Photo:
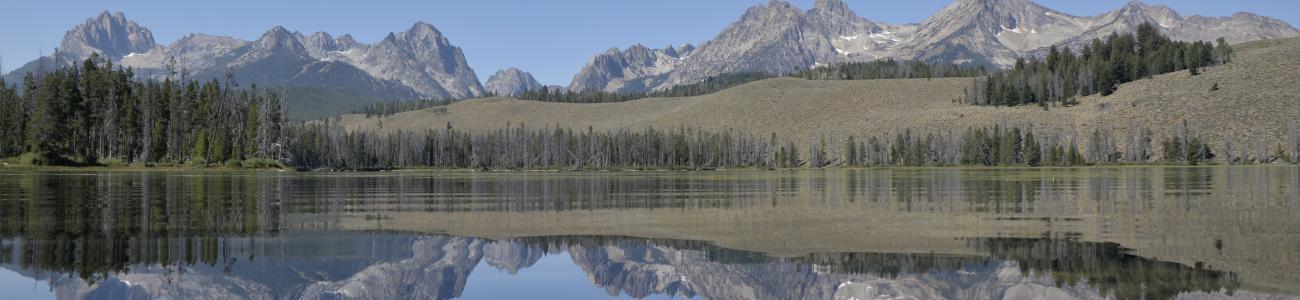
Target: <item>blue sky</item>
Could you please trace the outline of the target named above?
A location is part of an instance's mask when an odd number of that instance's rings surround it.
[[[324,31],[337,35],[349,33],[362,42],[375,43],[389,32],[404,31],[417,21],[425,21],[436,26],[465,51],[470,64],[483,80],[499,69],[514,66],[529,71],[545,84],[566,84],[591,56],[612,47],[625,47],[638,43],[654,47],[702,42],[711,38],[750,7],[769,0],[662,0],[644,1],[622,0],[466,0],[444,1],[330,0],[302,1],[256,0],[187,1],[161,0],[69,0],[47,1],[18,0],[0,4],[0,50],[6,72],[56,47],[67,29],[104,10],[125,12],[128,18],[152,30],[158,43],[168,44],[187,34],[199,32],[253,40],[275,25],[306,33]],[[1148,0],[1147,3],[1169,5],[1185,15],[1225,16],[1238,11],[1252,12],[1284,20],[1294,25],[1300,24],[1300,0]],[[844,0],[859,14],[871,20],[890,23],[920,22],[952,0]],[[1095,15],[1121,6],[1129,0],[1037,0],[1040,4],[1074,15]],[[790,0],[799,7],[810,8],[814,0]]]

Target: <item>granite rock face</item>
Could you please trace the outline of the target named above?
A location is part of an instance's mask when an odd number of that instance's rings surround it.
[[[411,88],[424,97],[447,99],[458,99],[482,96],[483,89],[474,71],[470,68],[462,50],[454,45],[439,31],[431,25],[423,22],[418,22],[405,32],[391,33],[378,43],[363,50],[353,51],[345,55],[346,61],[379,79],[397,81]]]
[[[485,92],[501,96],[516,96],[524,92],[543,89],[543,85],[538,82],[530,73],[514,68],[502,69],[490,76],[484,87]]]
[[[616,48],[612,48],[592,58],[584,68],[575,75],[568,88],[575,92],[586,91],[629,92],[643,91],[663,84],[666,79],[665,75],[679,67],[695,50],[694,46],[688,45],[677,47],[669,46],[662,49],[654,49],[639,45],[635,45],[627,49],[621,50]]]
[[[60,47],[63,54],[78,59],[84,59],[95,53],[114,58],[119,58],[135,53],[145,53],[151,51],[157,46],[150,30],[126,18],[124,14],[120,12],[113,14],[104,12],[93,18],[87,19],[85,23],[76,26],[65,34]]]

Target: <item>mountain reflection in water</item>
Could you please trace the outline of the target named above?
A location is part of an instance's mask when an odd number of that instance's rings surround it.
[[[1294,298],[1300,253],[1297,212],[1300,207],[1300,169],[1289,167],[1225,168],[1145,168],[1034,170],[859,170],[779,172],[666,173],[454,174],[424,173],[366,175],[243,173],[193,175],[184,173],[0,174],[0,267],[49,285],[54,295],[63,299],[373,299],[400,298],[447,299],[477,294],[466,290],[474,272],[526,273],[542,259],[562,260],[585,273],[576,286],[619,297],[691,297],[726,299],[874,299],[884,297],[920,299],[1115,299]]]

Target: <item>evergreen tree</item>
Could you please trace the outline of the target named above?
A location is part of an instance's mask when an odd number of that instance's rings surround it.
[[[1024,140],[1025,162],[1028,166],[1038,166],[1042,165],[1042,158],[1041,147],[1035,138],[1033,131],[1026,131]]]
[[[1143,24],[1133,34],[1112,34],[1104,39],[1095,39],[1078,53],[1074,53],[1068,48],[1060,50],[1053,48],[1049,50],[1046,58],[1029,60],[1018,59],[1010,70],[992,74],[976,80],[973,86],[967,89],[963,102],[976,105],[998,105],[1011,106],[1035,103],[1045,106],[1051,101],[1071,105],[1076,97],[1097,94],[1105,96],[1114,93],[1120,84],[1155,75],[1186,69],[1194,75],[1199,74],[1200,68],[1230,62],[1232,48],[1222,40],[1217,47],[1207,42],[1177,42],[1164,35],[1152,24]]]

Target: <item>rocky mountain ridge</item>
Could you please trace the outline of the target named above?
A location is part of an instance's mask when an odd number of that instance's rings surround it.
[[[774,0],[769,3],[752,7],[739,19],[691,54],[669,64],[647,64],[646,60],[619,60],[615,53],[648,51],[635,46],[623,52],[611,51],[596,55],[569,85],[572,90],[600,90],[614,92],[640,92],[697,82],[723,73],[760,71],[772,73],[781,73],[833,63],[876,60],[886,58],[944,63],[968,63],[1007,68],[1019,57],[1040,55],[1050,46],[1069,46],[1077,49],[1092,40],[1117,32],[1132,32],[1140,25],[1148,22],[1160,25],[1164,32],[1179,40],[1213,40],[1223,36],[1230,43],[1300,36],[1300,31],[1283,21],[1248,13],[1237,13],[1229,17],[1182,16],[1169,7],[1134,1],[1116,10],[1097,16],[1074,16],[1047,8],[1030,0],[957,0],[919,24],[886,24],[871,21],[856,15],[842,0],[818,0],[812,9],[802,10],[784,1]],[[643,70],[652,65],[653,72],[628,72],[624,70]]]
[[[43,61],[47,68],[74,63],[97,53],[120,65],[133,68],[141,75],[161,79],[169,75],[196,77],[201,80],[224,77],[228,71],[234,71],[241,84],[257,84],[265,86],[302,85],[333,89],[344,89],[385,99],[396,100],[420,98],[455,99],[478,97],[484,94],[482,86],[462,51],[430,24],[419,21],[406,31],[391,33],[378,43],[371,45],[358,42],[346,34],[336,38],[327,33],[319,32],[307,35],[278,26],[271,28],[255,41],[247,41],[231,37],[197,34],[188,35],[167,46],[157,45],[148,29],[126,18],[124,14],[105,12],[68,31],[57,53],[28,64],[10,73],[6,79],[16,83],[27,72],[37,70]]]
[[[60,47],[66,54],[77,57],[87,57],[94,53],[98,53],[111,57],[120,57],[135,53],[144,53],[152,50],[157,46],[150,30],[126,18],[124,14],[120,12],[111,14],[106,11],[92,19],[88,19],[84,24],[76,26],[65,34]]]
[[[536,80],[530,73],[514,68],[502,69],[490,76],[484,87],[485,91],[491,94],[503,96],[516,96],[524,92],[543,89],[543,85]]]
[[[1056,11],[1029,0],[956,0],[919,24],[890,24],[875,22],[859,16],[841,0],[819,0],[807,11],[782,0],[774,0],[751,8],[712,39],[701,44],[653,48],[637,45],[624,49],[613,48],[592,57],[564,89],[572,91],[643,92],[698,82],[724,73],[755,72],[781,73],[828,64],[885,59],[914,59],[940,63],[970,63],[1004,68],[1020,57],[1042,55],[1049,46],[1079,48],[1098,38],[1117,32],[1130,32],[1143,23],[1156,23],[1164,33],[1181,40],[1212,40],[1221,37],[1232,43],[1298,36],[1300,31],[1283,21],[1248,13],[1238,13],[1225,17],[1183,16],[1171,8],[1134,1],[1115,10],[1096,16],[1075,16]],[[490,78],[485,88],[467,61],[465,53],[430,23],[417,22],[405,31],[393,32],[373,44],[359,42],[347,34],[336,36],[323,32],[307,34],[276,26],[255,40],[193,33],[165,46],[157,43],[149,29],[126,18],[125,14],[105,12],[68,31],[56,53],[26,64],[4,76],[8,84],[18,84],[26,73],[73,63],[97,53],[144,76],[159,79],[173,75],[198,80],[223,78],[232,73],[241,85],[309,87],[330,94],[358,95],[344,100],[329,100],[344,107],[353,102],[425,98],[460,99],[479,97],[491,93],[509,95],[542,87],[525,72],[511,69]],[[306,97],[319,98],[320,91]]]

